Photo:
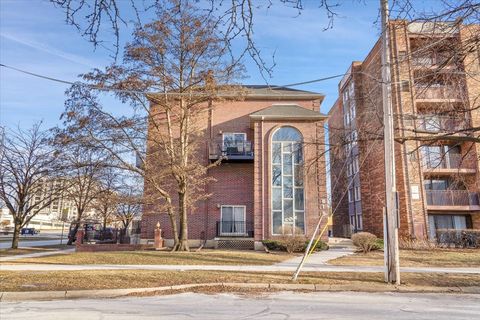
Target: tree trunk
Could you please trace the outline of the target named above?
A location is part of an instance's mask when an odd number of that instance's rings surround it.
[[[12,241],[11,248],[13,249],[17,249],[18,247],[19,238],[21,229],[21,223],[18,223],[17,221],[13,222],[15,223],[14,228]]]
[[[172,235],[174,243],[172,249],[172,251],[177,251],[177,250],[179,246],[179,240],[177,222],[176,218],[173,208],[172,210],[171,202],[169,202],[169,206],[167,210],[168,215],[170,220],[172,231]]]
[[[179,192],[179,201],[180,223],[180,227],[179,242],[178,247],[176,251],[189,251],[188,238],[188,228],[187,213],[186,200],[186,196],[185,192]]]
[[[81,224],[77,221],[74,227],[72,234],[72,235],[73,236],[69,236],[68,240],[67,245],[72,245],[73,243],[73,239],[75,238],[80,225]],[[70,233],[68,234],[70,235]]]
[[[104,215],[103,220],[103,229],[101,237],[101,240],[105,240],[106,230],[107,221],[107,217],[108,216]]]

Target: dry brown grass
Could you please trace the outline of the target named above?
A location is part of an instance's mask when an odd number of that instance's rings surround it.
[[[190,271],[186,272],[176,271],[119,270],[103,270],[99,271],[48,271],[40,272],[0,271],[0,291],[29,291],[62,290],[101,289],[155,287],[183,284],[231,282],[240,283],[291,283],[291,273],[279,272],[241,272],[211,271]],[[379,288],[392,288],[383,283],[383,273],[348,273],[322,272],[312,273],[301,273],[297,283],[335,285],[347,285],[366,290],[370,287]],[[422,274],[402,273],[402,285],[407,288],[434,287],[475,287],[480,285],[480,275],[473,275],[457,274],[453,275],[437,274]]]
[[[436,249],[434,250],[400,250],[400,266],[405,267],[480,267],[480,249]],[[329,261],[330,264],[335,265],[373,266],[383,266],[383,252],[379,251],[373,251],[367,254],[359,253],[342,257]]]
[[[155,251],[151,251],[108,252],[98,252],[92,253],[86,252],[74,253],[67,255],[57,255],[44,257],[21,259],[9,262],[10,263],[62,264],[67,264],[71,265],[82,264],[120,264],[137,265],[141,264],[150,265],[156,264],[177,265],[271,265],[293,257],[295,256],[280,252],[270,253],[250,251],[203,250],[199,252],[181,252]]]

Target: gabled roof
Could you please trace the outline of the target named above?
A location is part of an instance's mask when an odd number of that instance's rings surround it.
[[[250,114],[250,118],[253,120],[258,120],[262,119],[267,120],[318,120],[327,118],[326,115],[319,112],[304,108],[296,104],[274,104],[274,105]]]

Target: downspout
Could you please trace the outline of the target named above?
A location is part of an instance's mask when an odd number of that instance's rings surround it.
[[[262,154],[261,159],[262,160],[261,164],[262,176],[261,180],[262,196],[262,211],[261,209],[262,215],[262,220],[261,218],[262,224],[262,240],[265,240],[265,214],[264,216],[265,208],[265,199],[264,182],[264,178],[265,174],[264,169],[265,164],[264,159],[265,152],[264,145],[264,118],[262,115],[261,122],[261,127],[260,132],[261,130],[260,137],[262,142],[261,145]]]
[[[209,163],[210,159],[210,150],[212,143],[213,136],[212,131],[212,113],[213,115],[212,106],[212,101],[211,98],[208,102],[208,114],[207,133],[208,137],[207,144],[207,163]],[[205,232],[205,246],[207,241],[209,228],[209,207],[210,201],[208,197],[205,201],[205,228],[204,226]],[[206,183],[206,193],[209,194],[209,187],[210,183]],[[207,176],[209,175],[210,171],[208,168],[207,172]],[[215,229],[215,238],[217,230]],[[216,224],[215,227],[216,229]]]

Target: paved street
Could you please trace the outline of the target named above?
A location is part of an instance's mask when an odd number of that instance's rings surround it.
[[[41,246],[56,245],[60,244],[60,239],[55,239],[53,240],[20,240],[19,242],[19,246],[20,248],[25,247],[36,247]],[[0,249],[4,249],[12,247],[10,242],[1,241],[3,242],[0,242]],[[64,245],[65,244],[67,240],[65,238],[63,241]]]
[[[379,294],[346,292],[338,293],[331,292],[303,293],[280,292],[268,295],[254,296],[237,296],[229,294],[211,295],[188,293],[175,295],[138,298],[101,299],[8,303],[1,303],[0,316],[1,320],[18,319],[66,319],[73,320],[95,319],[114,320],[133,319],[213,319],[217,320],[226,319],[337,319],[403,319],[407,320],[426,319],[444,320],[463,319],[476,319],[480,313],[480,296],[476,295],[383,293]]]

